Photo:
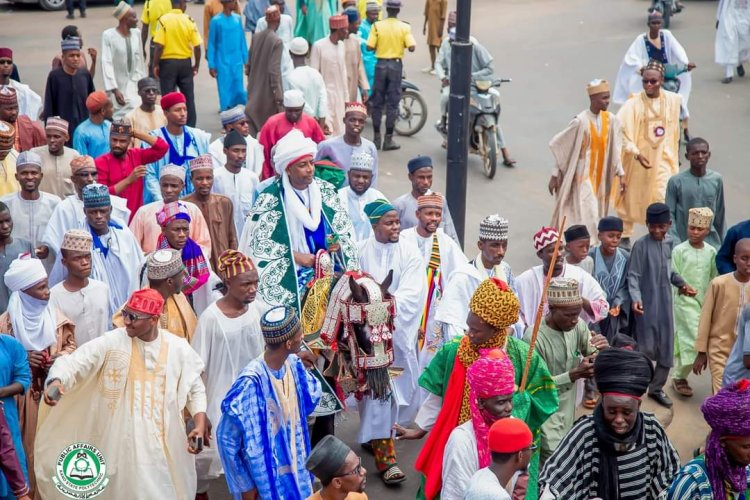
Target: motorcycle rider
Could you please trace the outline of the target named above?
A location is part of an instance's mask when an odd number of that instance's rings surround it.
[[[435,71],[442,84],[441,97],[441,119],[437,126],[442,134],[447,135],[447,119],[450,85],[449,79],[451,60],[451,43],[455,39],[456,25],[456,11],[451,11],[448,16],[448,35],[442,42],[435,64]],[[473,35],[470,39],[473,45],[472,66],[472,81],[483,80],[492,80],[494,75],[493,57],[485,47],[478,42]],[[497,128],[497,142],[503,156],[503,165],[510,167],[516,164],[516,160],[512,158],[504,143],[504,136],[498,123]]]

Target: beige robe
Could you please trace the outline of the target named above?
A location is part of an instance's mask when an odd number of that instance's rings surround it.
[[[81,155],[75,150],[64,146],[63,155],[55,156],[50,153],[47,145],[34,148],[31,151],[39,154],[42,159],[42,167],[43,177],[39,185],[39,191],[50,193],[64,199],[68,196],[77,194],[71,177],[72,173],[70,165],[71,161]]]
[[[711,374],[712,388],[714,395],[722,386],[722,380],[727,361],[737,336],[738,318],[744,306],[750,302],[750,283],[741,283],[735,279],[734,273],[728,273],[712,280],[705,295],[699,322],[695,350],[699,353],[706,353],[708,358],[708,366]]]
[[[348,102],[362,101],[359,95],[359,89],[366,91],[370,89],[363,61],[361,47],[361,40],[357,34],[350,34],[348,38],[342,42],[344,44],[348,86]]]
[[[312,44],[310,60],[310,66],[320,72],[325,83],[328,106],[328,115],[326,123],[334,136],[342,135],[345,131],[343,122],[345,107],[348,97],[348,76],[344,43],[333,44],[328,36]]]
[[[598,221],[608,213],[615,175],[623,175],[621,160],[620,122],[615,115],[606,111],[601,112],[599,118],[589,110],[584,110],[575,117],[565,129],[553,137],[549,145],[555,159],[556,164],[552,175],[558,177],[560,188],[557,192],[551,225],[557,227],[563,217],[567,217],[566,225],[585,224],[595,245]],[[592,141],[590,129],[593,123],[603,141],[606,133],[606,141],[600,179],[597,185],[592,181]],[[608,119],[608,127],[604,129],[603,119],[605,112]]]
[[[627,188],[625,195],[617,197],[615,204],[618,216],[624,221],[623,237],[632,237],[634,223],[645,224],[646,208],[653,202],[664,202],[669,177],[677,173],[679,169],[680,113],[681,97],[677,94],[662,90],[658,98],[652,100],[646,96],[644,91],[632,95],[617,114],[622,126],[622,160]],[[646,169],[634,158],[638,153],[649,161],[651,168]]]
[[[31,491],[30,496],[34,498],[34,493],[37,488],[34,471],[35,454],[34,445],[36,438],[40,403],[44,381],[35,379],[32,374],[32,382],[28,391],[24,394],[16,397],[23,445],[26,455],[29,478],[29,483]],[[58,310],[56,314],[57,322],[57,343],[46,349],[51,356],[70,354],[76,349],[74,324]],[[0,315],[0,332],[14,336],[9,314],[7,312]]]
[[[200,358],[185,340],[159,329],[159,337],[150,343],[129,337],[125,329],[119,327],[87,343],[72,355],[62,358],[51,368],[48,380],[58,378],[64,386],[64,394],[54,408],[42,403],[39,415],[38,437],[34,449],[37,456],[36,471],[39,492],[44,499],[61,498],[53,483],[58,455],[71,443],[84,442],[97,448],[105,458],[108,484],[97,499],[193,499],[196,492],[195,456],[188,454],[185,422],[182,415],[185,408],[191,416],[206,411],[205,389],[200,376],[204,365]]]

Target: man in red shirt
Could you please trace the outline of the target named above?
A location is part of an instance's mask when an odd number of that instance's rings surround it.
[[[100,156],[95,160],[98,176],[98,182],[109,187],[109,193],[125,198],[132,217],[139,207],[143,205],[144,177],[146,173],[146,164],[158,161],[168,152],[169,146],[163,139],[134,129],[127,122],[116,122],[111,125],[110,136],[110,152]],[[132,148],[130,146],[133,137],[151,146],[146,149]]]
[[[263,146],[265,158],[262,171],[261,180],[274,176],[275,172],[271,162],[271,152],[276,143],[290,131],[294,128],[299,129],[305,137],[312,139],[316,144],[322,142],[325,138],[324,133],[317,120],[311,116],[304,113],[303,109],[305,104],[304,97],[301,91],[294,89],[285,91],[283,102],[285,111],[271,116],[262,127],[258,135],[258,141]]]

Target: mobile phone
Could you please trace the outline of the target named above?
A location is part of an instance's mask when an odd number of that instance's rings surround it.
[[[201,436],[197,436],[199,437],[194,437],[190,439],[190,443],[192,448],[196,451],[202,451],[203,447],[203,437]]]
[[[51,400],[56,401],[60,400],[61,394],[58,387],[56,386],[52,386],[48,391],[48,396]]]

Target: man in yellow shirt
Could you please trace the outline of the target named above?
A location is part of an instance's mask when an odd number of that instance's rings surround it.
[[[153,78],[153,58],[155,45],[153,40],[155,33],[158,19],[164,14],[170,11],[172,7],[171,0],[145,0],[144,7],[141,17],[142,26],[141,33],[142,48],[145,56],[146,47],[146,43],[150,36],[151,40],[149,47],[149,56],[147,65],[149,72],[149,76]]]
[[[194,95],[194,76],[198,74],[200,64],[202,39],[194,20],[184,12],[186,7],[185,0],[172,0],[172,10],[162,15],[158,20],[156,30],[153,37],[155,47],[152,65],[154,77],[160,80],[161,91],[162,95],[178,90],[185,96],[188,114],[187,125],[195,128],[197,118],[196,113]],[[196,58],[193,66],[191,56]]]
[[[305,465],[321,482],[323,488],[311,496],[306,500],[320,500],[332,498],[341,498],[345,500],[367,500],[367,496],[364,492],[367,472],[361,463],[361,458],[347,445],[333,435],[326,435],[312,450]]]
[[[393,141],[392,135],[398,115],[399,103],[401,95],[401,83],[403,70],[402,59],[406,48],[412,53],[415,49],[416,43],[409,24],[397,19],[402,4],[401,0],[386,0],[387,18],[374,24],[367,41],[367,49],[374,52],[377,58],[372,96],[370,101],[374,132],[374,142],[377,149],[381,149],[381,120],[384,106],[386,110],[386,130],[385,139],[382,145],[382,150],[395,150],[401,147]]]

